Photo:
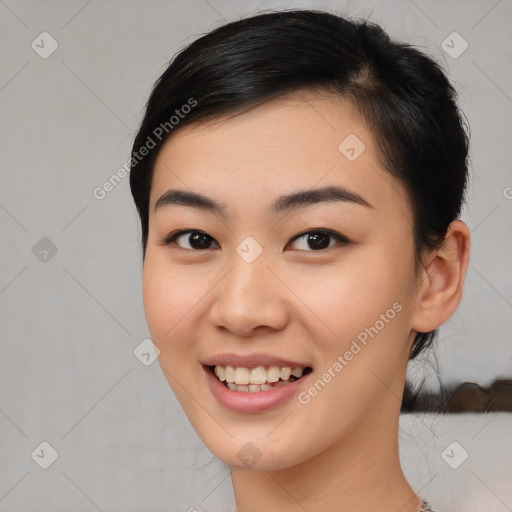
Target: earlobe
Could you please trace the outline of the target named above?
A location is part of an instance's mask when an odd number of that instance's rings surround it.
[[[417,332],[430,332],[444,323],[455,311],[461,300],[464,280],[469,263],[470,243],[470,233],[468,227],[462,221],[456,220],[451,223],[442,244],[428,255],[427,262],[419,277],[420,281],[418,286],[417,301],[411,327]]]

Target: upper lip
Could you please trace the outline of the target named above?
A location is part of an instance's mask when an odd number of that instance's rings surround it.
[[[214,366],[219,365],[223,366],[242,367],[252,368],[260,366],[272,366],[296,368],[298,367],[305,368],[310,365],[267,354],[254,354],[240,355],[232,353],[226,353],[224,354],[218,354],[206,359],[202,364],[206,366]]]

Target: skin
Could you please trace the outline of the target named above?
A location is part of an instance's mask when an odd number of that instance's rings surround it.
[[[190,421],[208,448],[230,467],[238,511],[342,511],[418,512],[419,500],[403,476],[398,457],[398,421],[409,353],[415,334],[439,327],[453,312],[459,303],[469,256],[469,230],[460,220],[451,224],[444,243],[435,251],[422,255],[422,265],[415,266],[411,207],[405,187],[380,164],[374,137],[347,101],[331,96],[295,93],[222,120],[180,128],[167,140],[156,160],[150,198],[149,234],[143,273],[144,306],[152,339],[160,350],[159,360],[164,374]],[[254,354],[265,353],[305,363],[314,369],[309,381],[319,379],[365,328],[372,326],[397,302],[402,308],[325,387],[305,405],[295,397],[267,411],[249,415],[228,410],[217,401],[207,385],[201,362],[218,353]],[[348,202],[324,202],[277,215],[269,207],[281,194],[331,185],[342,186],[362,196],[372,207]],[[168,188],[199,192],[226,206],[226,217],[191,206],[168,205],[155,211],[155,202]],[[344,244],[331,239],[329,249],[313,250],[305,238],[293,240],[298,233],[319,228],[329,229],[351,240]],[[188,234],[167,246],[161,242],[169,233],[184,229],[199,230],[212,236],[211,249],[190,249]],[[337,147],[349,134],[356,134],[366,148],[356,160],[350,162]],[[236,253],[237,245],[251,235],[264,250],[250,265]],[[262,458],[249,470],[236,454],[249,441],[257,448]]]

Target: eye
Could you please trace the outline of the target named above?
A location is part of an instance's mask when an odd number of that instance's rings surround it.
[[[349,243],[349,240],[345,237],[335,232],[328,230],[313,230],[299,234],[293,238],[291,242],[298,241],[299,247],[295,248],[299,250],[314,251],[318,251],[326,249],[336,245],[336,242],[344,245]]]
[[[295,249],[315,252],[327,249],[337,244],[336,243],[344,245],[350,243],[347,238],[331,230],[320,230],[316,229],[301,233],[295,236],[289,243],[290,244],[297,242]],[[169,245],[174,244],[184,249],[197,250],[205,250],[219,247],[214,238],[204,232],[196,230],[181,230],[170,235],[160,241],[165,245]],[[212,242],[216,244],[214,247],[211,246]]]
[[[161,241],[165,245],[175,244],[185,249],[200,250],[210,249],[216,247],[209,247],[212,241],[216,243],[214,239],[209,235],[201,231],[193,230],[182,230],[170,235]]]

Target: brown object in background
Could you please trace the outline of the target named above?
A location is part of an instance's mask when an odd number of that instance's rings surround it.
[[[490,386],[489,390],[491,399],[488,409],[489,412],[504,411],[512,412],[512,380],[497,380]]]
[[[490,393],[478,384],[474,382],[462,382],[451,394],[448,398],[443,408],[443,412],[449,413],[472,412],[486,412],[488,409],[491,402],[491,398]]]
[[[423,394],[418,390],[414,391],[407,382],[404,391],[404,397],[401,410],[402,413],[421,412],[453,413],[474,412],[484,413],[489,412],[512,412],[512,379],[495,380],[488,388],[481,387],[478,383],[466,381],[455,387],[451,386],[447,389],[436,393],[428,392]]]

